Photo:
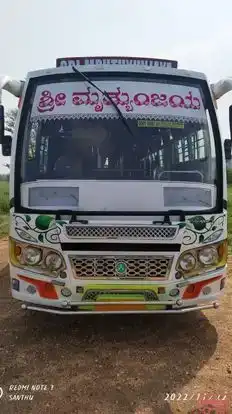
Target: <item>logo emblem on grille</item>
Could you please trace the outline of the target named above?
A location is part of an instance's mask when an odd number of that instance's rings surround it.
[[[116,262],[115,267],[116,272],[119,274],[124,275],[126,273],[127,269],[126,263],[124,262]]]

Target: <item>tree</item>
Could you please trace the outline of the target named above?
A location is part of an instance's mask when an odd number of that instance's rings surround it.
[[[16,108],[7,111],[5,117],[5,133],[7,133],[11,135],[13,134],[15,125],[16,118],[18,111],[18,109]],[[4,167],[8,168],[9,171],[10,169],[10,165],[11,164],[8,163],[4,164]]]
[[[14,109],[9,110],[6,112],[5,121],[5,132],[10,133],[8,134],[12,135],[14,130],[16,118],[18,111],[18,109],[16,108]]]
[[[0,176],[0,181],[4,180],[5,182],[6,180],[9,181],[10,174],[10,164],[8,163],[2,165],[9,170],[9,172],[7,174],[1,175]]]

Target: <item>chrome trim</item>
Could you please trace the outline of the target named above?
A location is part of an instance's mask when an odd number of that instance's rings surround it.
[[[56,280],[51,280],[51,282],[53,285],[60,286],[65,286],[66,283],[62,281]]]
[[[146,280],[150,281],[155,280],[167,280],[170,274],[174,256],[166,255],[161,255],[157,256],[153,254],[151,255],[128,255],[120,253],[120,255],[101,255],[103,254],[95,255],[90,253],[89,255],[69,254],[68,256],[75,279],[84,280]],[[125,266],[125,272],[121,274],[116,270],[117,266],[121,261]]]
[[[176,237],[178,230],[178,226],[174,225],[163,226],[147,225],[139,225],[141,226],[133,225],[73,225],[67,224],[65,228],[66,237],[70,239],[100,239],[113,240],[117,239],[124,240],[128,240],[139,239],[140,241],[145,240],[172,240]]]
[[[79,306],[98,305],[122,305],[120,304],[127,305],[167,305],[165,306],[171,305],[178,306],[177,300],[173,301],[162,301],[155,300],[151,301],[76,301],[68,302],[68,306]]]
[[[175,314],[188,313],[194,311],[204,310],[213,308],[216,309],[220,306],[218,302],[211,303],[213,304],[207,305],[197,306],[179,309],[167,310],[157,310],[135,311],[71,311],[67,310],[67,311],[57,309],[57,310],[53,309],[45,308],[38,306],[33,306],[25,304],[22,304],[21,307],[24,310],[30,310],[39,311],[52,314],[73,315],[83,314],[87,315],[92,314],[90,315],[97,314],[156,314],[154,313],[161,314],[167,313],[171,314]],[[104,304],[106,304],[105,301]],[[96,301],[95,304],[96,306]]]

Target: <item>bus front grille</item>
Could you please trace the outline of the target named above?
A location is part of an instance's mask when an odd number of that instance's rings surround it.
[[[97,256],[87,256],[71,255],[69,257],[74,273],[74,277],[80,279],[131,279],[138,280],[136,279],[149,280],[159,278],[168,278],[173,258],[172,257],[144,256],[134,257],[136,256],[119,256],[115,257]]]
[[[163,240],[171,239],[175,238],[178,230],[176,226],[111,226],[104,226],[72,225],[66,225],[66,234],[68,238],[79,238],[83,239],[87,238],[124,239],[135,239],[152,240],[156,239],[160,240],[165,239]]]

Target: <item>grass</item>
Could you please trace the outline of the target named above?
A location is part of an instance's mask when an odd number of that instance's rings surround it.
[[[8,182],[4,181],[0,181],[0,237],[4,237],[8,234],[9,222],[8,214],[9,212],[9,187]],[[232,186],[231,184],[228,188],[228,237],[229,247],[231,247],[232,245]]]
[[[231,184],[228,188],[228,241],[229,249],[231,249],[232,247],[232,186]]]
[[[4,237],[8,234],[9,224],[9,186],[7,181],[0,181],[0,237]]]

